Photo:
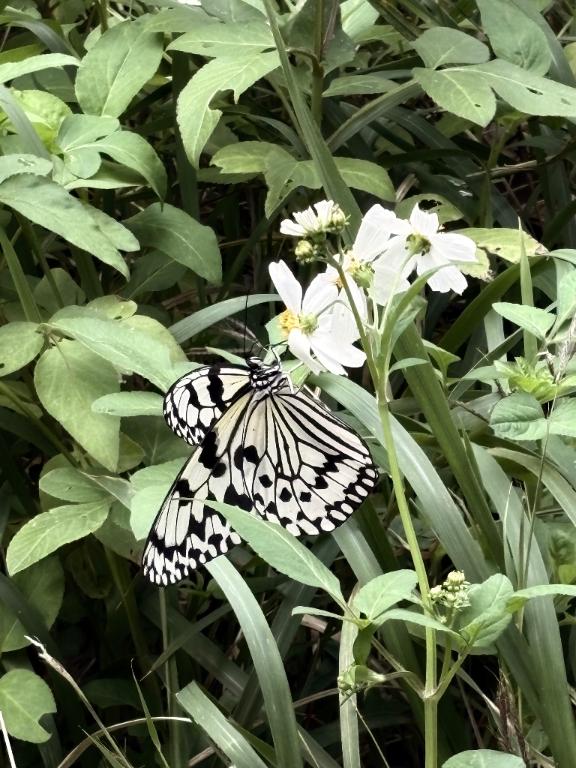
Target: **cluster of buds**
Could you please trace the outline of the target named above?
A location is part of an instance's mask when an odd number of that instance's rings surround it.
[[[282,221],[280,231],[284,234],[299,238],[295,251],[297,261],[304,263],[325,259],[327,254],[326,247],[327,234],[340,234],[348,223],[348,218],[339,205],[331,201],[324,200],[305,210],[294,213],[293,218]]]
[[[443,611],[438,611],[438,619],[444,623],[449,623],[455,612],[462,610],[470,605],[469,596],[470,583],[465,579],[465,575],[460,571],[453,571],[448,574],[446,579],[443,584],[433,587],[430,591],[430,597],[435,607],[447,609]]]
[[[360,692],[384,683],[387,681],[387,676],[376,672],[363,665],[357,665],[353,664],[345,672],[338,676],[337,681],[338,690],[345,699]]]

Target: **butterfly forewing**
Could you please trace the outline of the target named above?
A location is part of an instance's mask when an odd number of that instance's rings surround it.
[[[200,368],[182,377],[169,390],[164,399],[164,415],[169,427],[180,437],[192,445],[199,445],[215,423],[235,399],[251,390],[249,382],[249,372],[247,368],[236,366],[213,365]]]

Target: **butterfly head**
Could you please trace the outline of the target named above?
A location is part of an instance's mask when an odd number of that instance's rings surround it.
[[[247,359],[247,363],[250,373],[250,384],[255,391],[260,392],[264,395],[269,395],[279,390],[288,383],[288,376],[282,371],[280,361],[277,357],[272,364],[264,363],[261,359],[255,356],[252,356]]]

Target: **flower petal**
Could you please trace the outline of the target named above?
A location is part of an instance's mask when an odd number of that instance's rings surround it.
[[[397,218],[395,214],[391,211],[387,210],[380,205],[376,204],[370,208],[363,218],[352,249],[355,257],[360,261],[372,262],[384,249],[386,242],[389,238]]]
[[[379,260],[375,266],[373,287],[374,293],[374,298],[377,304],[383,305],[387,304],[391,297],[396,294],[406,291],[410,285],[409,281],[402,275],[395,266],[385,263],[384,260]],[[410,272],[412,269],[412,264],[413,260],[411,258],[410,263]]]
[[[275,287],[287,308],[296,314],[300,313],[302,305],[302,287],[298,282],[284,261],[272,262],[269,266],[269,273]]]
[[[438,215],[435,213],[431,213],[421,210],[416,203],[410,215],[410,222],[415,232],[430,237],[438,232],[439,224]]]
[[[441,252],[443,256],[446,260],[460,262],[467,262],[476,261],[476,245],[473,240],[463,235],[452,233],[438,233],[430,238],[431,243],[433,248]]]
[[[280,228],[280,232],[283,234],[295,237],[303,237],[306,235],[306,231],[303,226],[300,225],[289,219],[286,219],[281,222]]]
[[[301,361],[314,373],[320,373],[324,368],[310,355],[310,337],[306,336],[300,329],[295,328],[291,330],[288,336],[288,345],[290,350],[295,357]]]
[[[313,314],[318,316],[322,312],[328,309],[337,300],[338,294],[338,289],[335,282],[328,282],[324,273],[315,277],[310,284],[307,289],[302,300],[302,310],[303,314]]]
[[[451,290],[458,294],[463,293],[467,286],[467,280],[459,269],[454,266],[450,265],[441,267],[438,271],[427,280],[427,283],[431,289],[438,292],[445,293]]]

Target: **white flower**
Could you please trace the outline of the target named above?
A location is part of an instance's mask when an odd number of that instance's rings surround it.
[[[294,221],[286,219],[281,222],[280,229],[281,233],[296,237],[302,237],[311,236],[330,231],[339,231],[345,224],[346,218],[340,207],[332,201],[323,200],[304,210],[293,214]]]
[[[177,0],[178,3],[184,5],[197,6],[201,6],[201,0]]]
[[[353,301],[362,317],[366,317],[366,302],[362,288],[369,289],[373,283],[376,291],[376,300],[380,303],[384,303],[392,293],[406,290],[409,284],[406,279],[398,276],[395,270],[388,270],[382,264],[378,272],[379,280],[375,282],[376,265],[387,246],[390,235],[395,229],[397,218],[394,213],[377,204],[370,208],[363,218],[352,248],[337,257],[342,268],[348,278],[348,284]],[[341,287],[338,271],[333,266],[328,266],[325,273],[327,280]],[[383,286],[379,276],[386,273],[386,278]]]
[[[269,271],[272,280],[287,309],[279,317],[280,327],[286,338],[290,351],[316,374],[324,370],[339,374],[346,374],[344,367],[360,367],[366,358],[364,352],[352,345],[359,336],[349,309],[338,301],[338,288],[319,276],[314,279],[304,294],[301,286],[285,263],[282,261],[270,264]]]
[[[391,232],[394,236],[388,241],[385,252],[375,265],[375,286],[384,287],[392,275],[397,274],[403,281],[415,268],[419,275],[432,269],[437,269],[426,281],[432,290],[444,293],[452,290],[460,295],[468,285],[466,279],[454,262],[476,262],[476,246],[472,240],[462,235],[441,232],[437,214],[424,212],[416,204],[408,221],[396,218],[391,227]]]

